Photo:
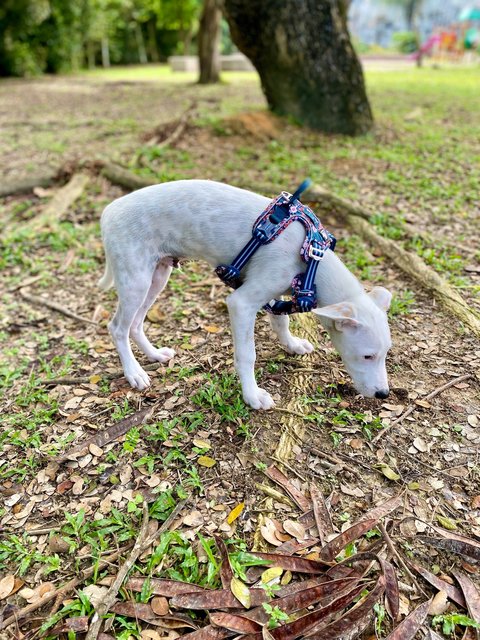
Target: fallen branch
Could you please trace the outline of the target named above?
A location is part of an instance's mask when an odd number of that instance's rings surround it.
[[[312,185],[302,194],[302,199],[307,202],[318,202],[322,208],[328,209],[332,209],[338,214],[342,216],[353,215],[369,220],[373,214],[360,206],[352,202],[338,196],[323,188],[318,185]]]
[[[30,229],[45,229],[58,222],[71,206],[80,196],[84,191],[89,181],[89,177],[85,174],[79,173],[74,175],[69,182],[58,190],[40,215],[26,222],[23,226]]]
[[[371,440],[371,445],[376,442],[395,426],[401,422],[412,413],[417,407],[416,405],[412,405],[406,409],[403,414],[389,424]],[[429,401],[450,387],[455,385],[472,377],[472,374],[463,374],[465,375],[453,379],[434,390],[422,399],[423,400]]]
[[[164,148],[176,142],[182,135],[191,117],[194,113],[197,104],[193,102],[189,106],[181,115],[174,129],[171,134],[167,136],[164,140],[158,141],[159,136],[158,133],[154,135],[146,142],[147,146],[154,146],[158,149]]]
[[[23,289],[20,289],[20,296],[25,300],[34,304],[38,305],[45,306],[50,309],[58,312],[66,316],[86,324],[91,324],[97,326],[98,324],[97,322],[83,317],[71,311],[58,303],[48,300],[44,298],[35,296],[27,292]]]
[[[141,528],[138,536],[129,556],[120,569],[114,581],[101,601],[97,605],[86,636],[86,640],[96,640],[98,636],[104,617],[112,606],[123,583],[127,575],[144,549],[144,544],[147,540],[149,519],[147,503],[143,501],[143,516]]]
[[[117,164],[109,162],[103,164],[101,172],[110,182],[131,191],[156,184],[159,182],[155,179],[142,177],[124,168]]]
[[[93,373],[88,376],[67,377],[48,379],[43,379],[38,382],[39,385],[53,386],[58,385],[71,385],[73,386],[83,384],[87,384],[91,382],[91,378],[95,375],[99,375],[102,380],[113,380],[124,376],[124,371],[120,368],[109,374]],[[147,371],[153,371],[159,368],[160,364],[161,363],[157,362],[146,365],[142,368]]]
[[[42,173],[16,179],[9,182],[4,182],[0,187],[0,197],[31,192],[36,187],[47,187],[53,184],[61,169],[49,169]]]
[[[450,311],[462,322],[471,329],[476,336],[480,338],[480,314],[469,306],[466,302],[448,282],[432,269],[415,253],[406,251],[399,243],[379,235],[369,221],[371,213],[358,205],[337,196],[317,185],[314,185],[303,194],[306,201],[319,202],[323,207],[332,209],[339,217],[343,218],[348,225],[366,241],[378,249],[405,273],[415,280],[423,288],[433,293],[436,298],[446,309]]]

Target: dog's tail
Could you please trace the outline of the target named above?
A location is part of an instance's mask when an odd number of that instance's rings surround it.
[[[106,290],[110,288],[114,284],[114,280],[112,271],[107,257],[104,275],[102,277],[98,282],[98,285],[101,289]]]

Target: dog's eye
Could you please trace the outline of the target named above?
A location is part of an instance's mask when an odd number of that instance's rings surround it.
[[[375,356],[373,355],[365,355],[364,358],[366,360],[371,360],[375,359]]]

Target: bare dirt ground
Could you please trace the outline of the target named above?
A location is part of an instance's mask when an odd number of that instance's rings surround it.
[[[369,288],[380,283],[395,294],[391,318],[393,346],[388,362],[392,394],[383,404],[356,396],[326,335],[309,317],[293,320],[299,334],[311,336],[317,347],[312,356],[290,357],[272,338],[266,318],[259,317],[257,331],[259,379],[278,403],[273,411],[257,414],[243,405],[234,373],[224,289],[204,264],[187,264],[173,274],[167,290],[149,315],[148,332],[152,342],[175,347],[176,359],[151,371],[153,386],[144,393],[134,392],[117,372],[118,362],[106,326],[115,308],[115,293],[101,293],[96,284],[104,266],[98,223],[103,206],[124,192],[92,168],[94,159],[111,159],[158,181],[190,177],[212,178],[270,194],[292,188],[307,175],[338,194],[357,200],[377,215],[377,230],[403,243],[453,283],[473,308],[478,308],[478,141],[474,133],[478,106],[468,72],[462,85],[449,72],[429,80],[408,75],[369,79],[377,129],[365,139],[331,138],[264,114],[264,101],[256,80],[235,78],[224,86],[201,88],[182,82],[110,82],[82,77],[0,83],[1,170],[5,183],[49,166],[89,174],[88,186],[60,221],[33,232],[31,223],[45,208],[61,184],[2,199],[0,213],[5,226],[2,242],[2,422],[0,468],[1,511],[0,594],[4,620],[44,594],[54,593],[53,600],[15,626],[14,637],[37,637],[40,626],[59,610],[66,619],[91,614],[81,594],[106,593],[104,569],[84,577],[81,572],[136,538],[142,516],[141,499],[149,504],[151,526],[168,522],[168,532],[136,563],[136,575],[173,578],[217,587],[207,539],[219,533],[237,554],[243,548],[260,550],[322,534],[306,514],[318,488],[338,536],[379,504],[401,495],[399,505],[370,536],[348,539],[346,554],[377,548],[383,539],[394,544],[382,553],[391,559],[400,582],[398,621],[460,573],[477,582],[480,556],[480,346],[477,338],[372,247],[367,247],[329,213],[322,219],[339,239],[338,252]],[[192,632],[133,618],[120,606],[109,628],[110,637],[197,637]],[[459,638],[468,626],[454,617],[458,611],[474,620],[479,608],[465,610],[450,597],[424,624],[445,638],[451,621]],[[196,111],[176,143],[161,149],[157,144],[192,102]],[[308,503],[306,507],[271,478],[270,465],[278,466]],[[22,297],[21,291],[58,304],[88,321],[84,322]],[[431,587],[406,561],[422,566],[443,581]],[[376,610],[376,636],[384,637],[394,624]],[[69,578],[78,577],[75,593],[55,593]],[[129,422],[143,409],[152,409],[143,422]],[[322,559],[321,545],[312,547],[307,558]],[[121,438],[108,428],[127,420]],[[122,562],[114,558],[107,573],[115,575]],[[181,505],[173,523],[167,520],[175,505]],[[73,629],[57,625],[57,636]],[[122,591],[121,604],[133,595]]]

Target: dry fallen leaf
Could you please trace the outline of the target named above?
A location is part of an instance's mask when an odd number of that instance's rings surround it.
[[[183,523],[187,526],[192,527],[199,526],[203,524],[204,520],[203,516],[200,511],[193,511],[186,515],[183,519]]]
[[[222,327],[220,327],[216,325],[208,325],[203,328],[209,333],[219,333],[221,330],[222,332]]]
[[[98,457],[102,456],[103,454],[103,450],[94,443],[91,443],[89,446],[89,450],[92,455]]]
[[[230,525],[239,517],[243,510],[245,506],[245,502],[241,502],[233,509],[232,509],[227,518],[227,523]]]
[[[428,450],[428,445],[422,438],[418,437],[413,440],[413,444],[416,449],[421,452],[427,452]]]
[[[200,466],[208,467],[208,468],[212,467],[216,464],[216,460],[208,456],[200,456],[197,461]]]
[[[169,611],[169,606],[168,601],[165,597],[161,596],[156,596],[151,600],[150,604],[153,611],[156,615],[163,616],[167,615]]]
[[[278,579],[282,574],[284,570],[280,567],[271,567],[263,572],[261,576],[261,581],[263,584],[267,584],[272,581]]]
[[[434,597],[430,605],[429,609],[428,614],[432,616],[441,615],[445,612],[448,607],[448,595],[446,591],[440,590]]]
[[[291,520],[287,520],[283,523],[283,527],[285,531],[300,542],[305,539],[306,535],[306,531],[304,526],[297,522]]]
[[[437,514],[437,517],[436,515],[438,521],[445,529],[450,530],[456,530],[457,526],[455,522],[450,518]]]
[[[0,600],[8,597],[12,592],[14,588],[15,584],[15,578],[13,574],[9,574],[0,580]]]
[[[277,538],[276,534],[277,530],[274,522],[270,518],[266,517],[264,519],[264,524],[260,527],[260,531],[264,539],[268,542],[274,546],[279,546],[283,542]]]
[[[93,607],[96,608],[103,599],[108,591],[108,588],[104,586],[99,586],[91,584],[86,587],[84,587],[81,591],[88,599]]]
[[[378,465],[383,474],[390,480],[395,481],[400,479],[400,475],[398,474],[386,464],[380,464],[382,465]]]
[[[247,586],[242,581],[235,577],[233,577],[230,584],[231,590],[233,594],[240,603],[246,608],[250,608],[251,604],[251,597],[250,592]]]

